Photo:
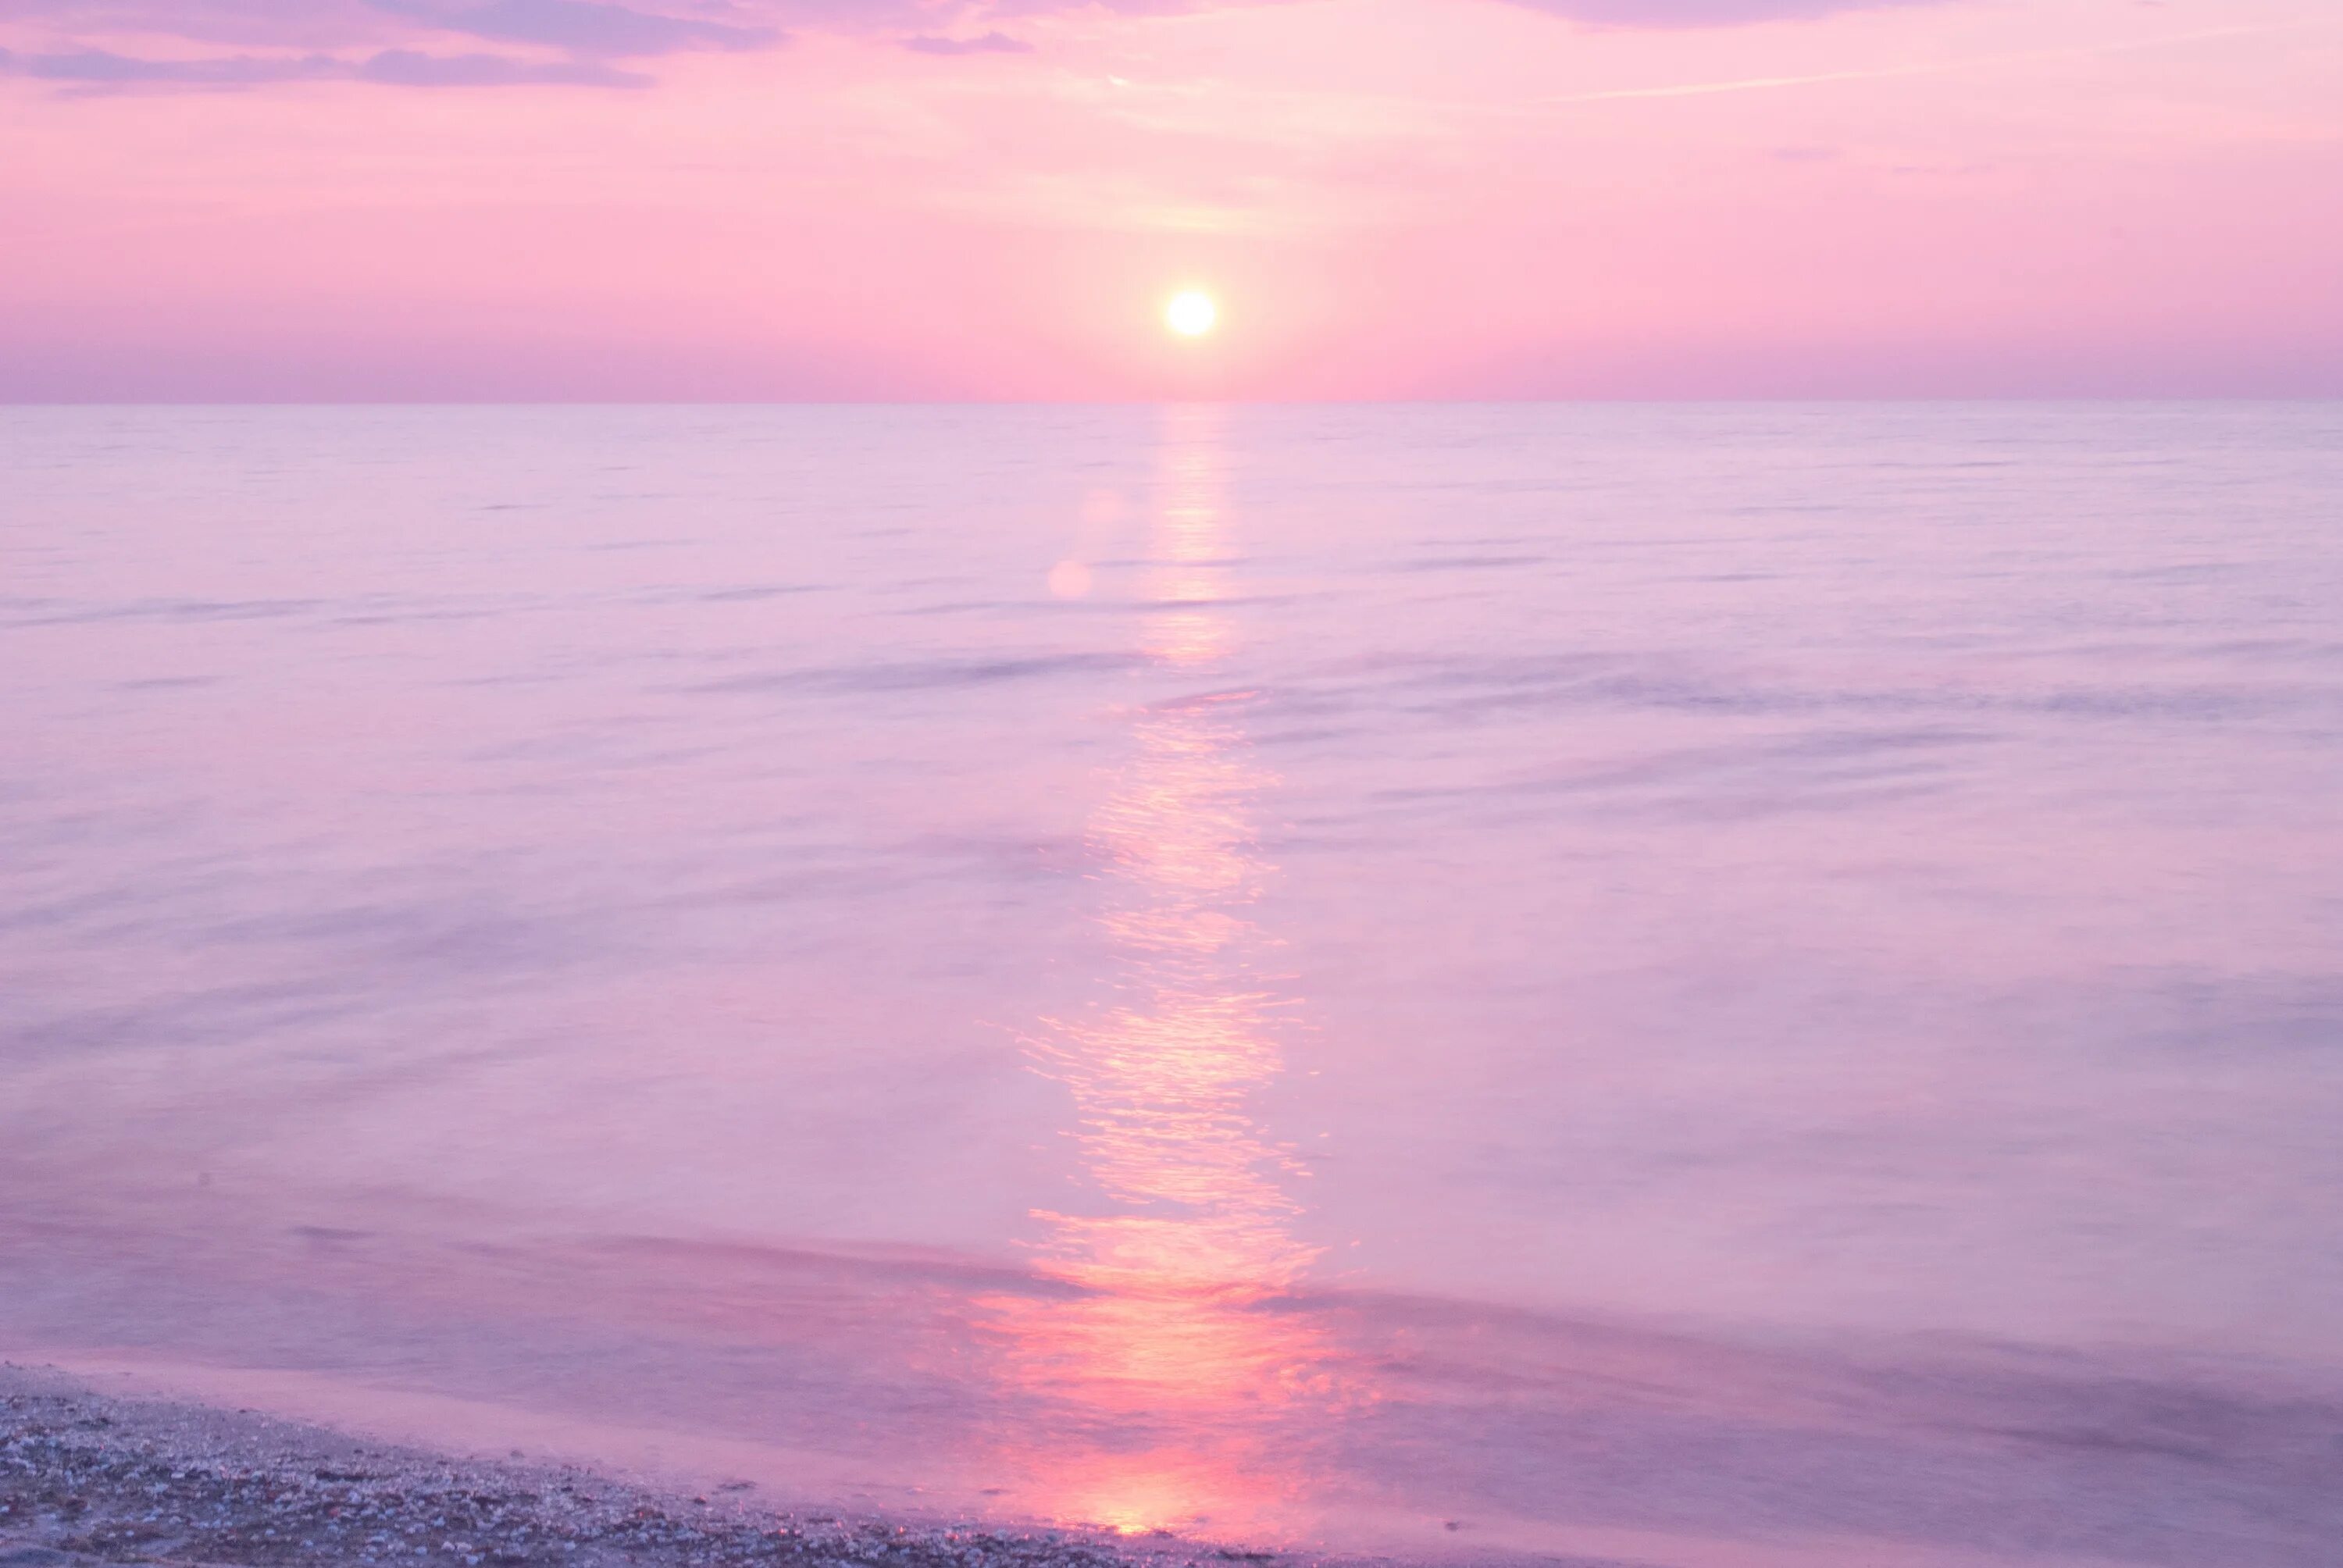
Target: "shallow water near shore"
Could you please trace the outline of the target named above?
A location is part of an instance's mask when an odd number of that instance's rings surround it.
[[[2324,1563],[2343,1521],[2343,407],[0,410],[0,1346],[438,1435],[741,1474],[792,1498],[1411,1554],[1544,1550],[1674,1563]]]

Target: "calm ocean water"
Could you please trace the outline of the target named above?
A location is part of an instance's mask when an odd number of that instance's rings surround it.
[[[2333,1563],[2343,1499],[2343,407],[0,410],[0,1346],[438,1432],[753,1478],[776,1496],[1416,1553],[1520,1549],[1674,1563]]]

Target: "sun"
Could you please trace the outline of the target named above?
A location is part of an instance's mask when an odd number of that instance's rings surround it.
[[[1188,337],[1199,337],[1211,332],[1218,320],[1218,307],[1211,296],[1198,290],[1185,290],[1174,296],[1166,307],[1165,317],[1167,325],[1174,334]]]

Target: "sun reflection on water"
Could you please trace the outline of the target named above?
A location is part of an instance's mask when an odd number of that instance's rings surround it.
[[[1321,1251],[1295,1236],[1297,1162],[1256,1121],[1260,1095],[1283,1070],[1279,1021],[1293,1002],[1258,966],[1271,944],[1250,915],[1271,869],[1259,858],[1253,813],[1269,779],[1252,758],[1242,719],[1253,693],[1208,687],[1234,648],[1222,598],[1223,457],[1212,411],[1182,409],[1168,416],[1151,552],[1146,649],[1158,664],[1196,678],[1202,692],[1140,708],[1130,719],[1130,754],[1090,825],[1106,881],[1101,918],[1111,959],[1111,995],[1081,1018],[1051,1023],[1032,1043],[1043,1069],[1071,1090],[1086,1212],[1039,1212],[1038,1271],[1077,1289],[1070,1297],[999,1302],[1011,1373],[1021,1392],[1051,1401],[1074,1435],[1033,1454],[1035,1501],[1056,1516],[1123,1530],[1266,1523],[1298,1480],[1306,1420],[1335,1397],[1322,1321],[1287,1302]]]

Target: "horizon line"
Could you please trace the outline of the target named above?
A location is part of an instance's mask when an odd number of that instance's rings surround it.
[[[619,397],[21,398],[0,397],[0,410],[105,409],[575,408],[881,408],[1438,407],[1677,407],[1888,405],[1924,406],[2129,405],[2150,406],[2229,404],[2319,405],[2343,403],[2343,388],[2329,392],[2199,393],[2196,392],[2087,393],[1622,395],[1376,397]]]

